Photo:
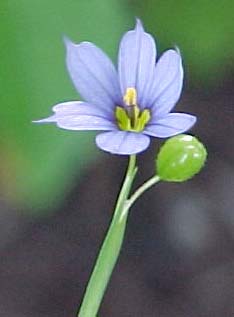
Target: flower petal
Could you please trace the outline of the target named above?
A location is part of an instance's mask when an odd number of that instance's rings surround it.
[[[106,110],[101,108],[97,106],[86,102],[78,101],[71,101],[67,102],[59,103],[52,108],[55,113],[56,113],[57,117],[65,114],[68,115],[68,114],[75,115],[93,115],[103,117],[108,119],[112,119],[112,118]]]
[[[148,100],[148,104],[154,113],[156,113],[157,117],[162,116],[170,112],[178,100],[180,96],[182,88],[183,82],[183,69],[182,64],[181,57],[178,51],[172,50],[167,50],[162,56],[157,63],[155,68],[154,81],[152,85]]]
[[[147,96],[153,79],[156,57],[156,49],[154,40],[151,35],[145,32],[142,25],[140,20],[137,19],[135,29],[128,32],[124,35],[121,41],[119,49],[118,63],[118,67],[119,77],[122,95],[125,95],[126,89],[131,87],[136,88],[138,96],[138,104],[144,107],[144,104]]]
[[[56,120],[57,124],[58,127],[69,130],[111,130],[116,129],[116,125],[108,120],[97,116],[85,115],[81,116],[69,116],[62,118],[60,118]]]
[[[55,114],[47,118],[36,121],[33,122],[38,123],[56,123],[58,127],[65,129],[72,130],[112,130],[116,129],[116,124],[112,120],[104,111],[89,104],[83,102],[75,101],[70,101],[72,102],[67,102],[59,104],[53,107]]]
[[[102,133],[96,136],[96,142],[97,146],[103,150],[114,154],[129,155],[138,153],[143,151],[148,147],[150,142],[150,138],[144,134],[124,131],[114,131],[110,132]]]
[[[112,116],[104,110],[96,106],[89,104],[85,102],[77,101],[68,101],[70,102],[65,102],[54,105],[52,109],[55,114],[53,116],[43,119],[35,121],[33,122],[39,123],[52,122],[56,122],[58,118],[62,118],[66,116],[76,116],[85,115],[98,116],[107,119],[111,121],[113,120],[113,116]]]
[[[188,130],[194,125],[196,121],[196,117],[195,116],[183,113],[171,113],[166,116],[165,117],[158,120],[154,123],[150,124],[145,128],[144,133],[151,136],[163,138],[171,137],[171,136],[182,133]]]
[[[65,42],[67,50],[67,54],[66,61],[69,72],[75,86],[78,91],[85,100],[86,101],[99,106],[109,111],[113,110],[114,105],[118,104],[121,100],[121,96],[116,69],[110,59],[101,50],[93,44],[88,42],[83,42],[77,45],[66,39]]]

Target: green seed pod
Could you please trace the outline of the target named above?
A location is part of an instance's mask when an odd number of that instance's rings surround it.
[[[202,143],[198,141],[198,139],[192,136],[184,134],[180,134],[167,140],[164,144],[160,149],[159,153],[156,160],[156,165],[157,173],[160,178],[165,181],[180,182],[185,181],[191,178],[201,170],[205,163],[207,155],[207,151]]]

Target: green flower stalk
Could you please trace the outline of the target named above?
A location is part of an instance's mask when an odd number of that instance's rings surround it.
[[[95,317],[97,313],[112,272],[117,260],[122,244],[124,236],[128,214],[129,207],[126,203],[127,197],[131,188],[131,186],[137,171],[136,165],[136,158],[133,154],[130,158],[128,167],[123,185],[119,195],[111,224],[102,246],[86,290],[84,298],[77,317]]]

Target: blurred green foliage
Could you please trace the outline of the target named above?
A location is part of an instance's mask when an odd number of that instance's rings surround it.
[[[132,4],[135,14],[143,19],[148,30],[156,36],[158,46],[160,52],[169,47],[178,46],[182,53],[184,65],[186,70],[185,74],[193,86],[218,86],[223,80],[227,72],[233,71],[234,51],[234,1],[230,0],[199,0],[195,1],[185,0],[147,0],[143,1],[139,0],[134,0]]]
[[[192,83],[206,83],[219,82],[225,74],[225,69],[232,65],[234,53],[233,40],[234,21],[233,17],[234,2],[230,0],[218,1],[199,1],[147,0],[143,1],[105,0],[1,0],[0,5],[0,87],[1,91],[0,98],[1,123],[0,128],[0,146],[1,150],[0,163],[0,193],[12,202],[36,211],[53,209],[70,189],[73,180],[80,176],[89,163],[96,158],[98,151],[95,146],[92,133],[79,133],[61,130],[51,125],[35,125],[30,121],[47,116],[51,113],[51,106],[62,101],[80,99],[73,87],[65,68],[65,55],[62,36],[66,35],[76,42],[84,40],[92,41],[115,59],[121,34],[134,25],[134,17],[138,16],[142,19],[146,29],[157,37],[159,51],[177,44],[182,52],[187,75]]]

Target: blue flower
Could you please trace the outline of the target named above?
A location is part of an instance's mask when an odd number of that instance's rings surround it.
[[[180,53],[176,50],[169,49],[156,61],[156,47],[153,37],[144,31],[141,21],[137,19],[135,29],[125,33],[120,43],[118,58],[118,72],[110,60],[100,49],[90,42],[83,42],[76,45],[66,38],[65,42],[67,51],[66,62],[69,73],[76,88],[85,101],[71,101],[58,104],[53,107],[54,115],[35,122],[42,123],[56,123],[58,127],[70,130],[101,130],[106,131],[96,135],[96,143],[99,148],[112,153],[126,155],[134,154],[143,151],[149,146],[151,137],[167,138],[184,132],[191,128],[196,120],[195,116],[183,113],[171,113],[181,94],[183,79],[183,71]]]

